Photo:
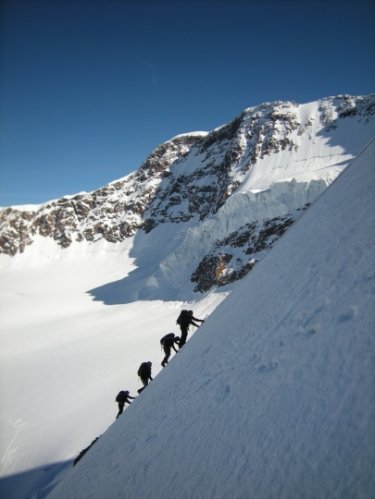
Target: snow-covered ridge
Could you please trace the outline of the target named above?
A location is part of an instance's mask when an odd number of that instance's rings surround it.
[[[209,132],[196,132],[179,135],[157,147],[136,172],[92,192],[68,196],[33,209],[9,208],[0,211],[0,252],[9,255],[26,252],[38,235],[52,239],[64,249],[85,240],[93,244],[102,239],[115,243],[134,237],[140,230],[149,233],[162,224],[176,224],[176,233],[185,232],[185,237],[179,236],[180,245],[176,245],[149,277],[165,280],[168,269],[175,274],[179,270],[170,263],[184,255],[194,256],[195,268],[190,262],[186,267],[191,273],[184,276],[189,279],[196,271],[202,261],[217,250],[216,243],[252,221],[272,220],[288,214],[293,219],[324,190],[375,135],[375,95],[354,97],[343,95],[301,105],[291,102],[266,103],[246,109],[231,122]],[[236,268],[242,272],[249,266],[248,258],[239,255]],[[231,270],[227,265],[221,272],[226,282]],[[220,273],[216,272],[217,278],[212,284],[221,284]],[[227,249],[233,258],[236,251]]]

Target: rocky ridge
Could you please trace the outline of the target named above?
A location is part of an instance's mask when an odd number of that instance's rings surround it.
[[[231,122],[210,132],[197,132],[178,136],[162,144],[155,149],[137,171],[90,193],[82,193],[50,202],[31,210],[20,207],[8,208],[0,210],[0,252],[12,256],[23,252],[39,236],[51,238],[64,248],[84,240],[94,243],[102,238],[114,244],[132,236],[140,229],[148,233],[162,223],[200,223],[217,214],[233,194],[238,192],[256,168],[269,158],[287,154],[287,158],[298,155],[303,143],[313,144],[322,136],[328,141],[343,123],[361,123],[361,127],[374,127],[375,96],[355,97],[345,95],[321,100],[314,106],[315,112],[301,112],[302,106],[292,102],[273,102],[246,109]],[[311,200],[301,197],[300,204],[293,213],[282,213],[246,223],[219,239],[203,257],[190,277],[197,291],[205,291],[214,285],[222,285],[242,277],[300,215]],[[240,248],[241,256],[236,255]]]

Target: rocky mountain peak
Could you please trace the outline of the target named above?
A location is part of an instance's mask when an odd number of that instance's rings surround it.
[[[150,176],[157,176],[169,171],[170,166],[176,161],[186,156],[194,145],[200,142],[208,134],[205,132],[197,132],[195,133],[185,134],[177,136],[164,143],[161,144],[152,152],[141,166],[138,172],[141,177],[137,180],[142,180],[142,175],[146,177]]]
[[[248,108],[229,123],[208,132],[197,132],[179,135],[159,145],[147,158],[138,170],[95,191],[62,198],[32,209],[17,207],[0,209],[0,252],[11,256],[21,253],[39,237],[52,238],[62,249],[85,240],[94,243],[102,238],[115,244],[133,236],[139,229],[148,233],[160,224],[171,223],[194,223],[196,235],[200,233],[200,226],[212,225],[219,231],[214,238],[207,238],[198,265],[192,270],[191,278],[197,292],[242,277],[287,228],[314,199],[363,148],[374,135],[375,95],[354,97],[344,95],[302,105],[292,102],[279,101]]]

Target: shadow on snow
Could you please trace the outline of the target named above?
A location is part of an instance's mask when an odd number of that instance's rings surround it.
[[[63,477],[66,472],[72,467],[72,461],[67,461],[56,463],[14,474],[0,479],[0,497],[11,499],[45,499],[47,496]]]

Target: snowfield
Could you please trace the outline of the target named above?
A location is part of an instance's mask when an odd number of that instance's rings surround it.
[[[37,489],[67,462],[69,466],[73,458],[97,436],[105,431],[114,420],[118,408],[114,400],[120,389],[129,389],[133,395],[141,385],[136,373],[140,363],[145,360],[153,360],[155,375],[161,368],[160,363],[163,357],[158,340],[166,333],[175,330],[177,316],[183,304],[179,302],[139,301],[109,307],[91,297],[89,290],[99,285],[124,278],[134,267],[131,258],[126,256],[130,248],[123,243],[121,249],[106,242],[95,245],[76,245],[77,252],[51,249],[52,242],[44,240],[30,248],[27,260],[20,255],[9,260],[7,269],[2,271],[1,290],[1,313],[0,390],[2,403],[1,414],[1,470],[0,495],[8,498],[29,497],[30,490]],[[207,315],[226,294],[211,295],[199,304],[193,304],[196,313]]]
[[[241,498],[333,498],[369,498],[375,495],[375,395],[374,391],[375,355],[374,321],[375,274],[374,233],[375,145],[373,142],[331,186],[277,244],[274,248],[216,309],[182,350],[99,440],[50,495],[50,499],[83,498]]]

